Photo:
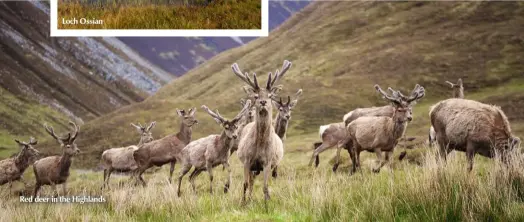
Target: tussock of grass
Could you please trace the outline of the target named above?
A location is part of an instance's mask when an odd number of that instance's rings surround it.
[[[64,2],[59,4],[58,9],[58,28],[61,29],[261,29],[261,0],[219,0],[207,5],[191,5],[187,6],[178,4],[133,4],[132,2],[128,4],[106,4],[101,7],[90,4],[75,2]],[[62,19],[70,20],[74,18],[78,19],[83,18],[97,20],[102,20],[103,24],[94,25],[78,24],[63,24]]]
[[[524,174],[519,170],[524,167],[523,154],[517,154],[509,168],[497,161],[477,158],[473,172],[467,173],[465,157],[462,153],[452,153],[449,157],[446,165],[436,160],[434,153],[426,150],[421,160],[424,165],[418,166],[404,162],[394,162],[392,170],[385,168],[378,174],[371,173],[372,155],[365,155],[366,161],[361,172],[349,177],[347,166],[334,175],[326,163],[322,163],[316,170],[305,166],[311,153],[288,153],[283,164],[279,169],[279,178],[270,182],[270,190],[272,197],[266,208],[263,199],[261,177],[256,178],[253,199],[245,206],[241,206],[242,168],[236,156],[232,156],[233,182],[230,194],[223,194],[222,190],[227,174],[219,167],[215,169],[214,195],[207,193],[209,180],[205,173],[197,178],[197,194],[192,193],[187,177],[182,184],[182,197],[176,198],[176,185],[167,184],[168,167],[145,177],[149,185],[145,188],[132,186],[127,177],[114,176],[111,182],[111,190],[101,191],[102,173],[74,171],[69,181],[70,193],[78,195],[102,195],[107,199],[107,203],[95,204],[41,204],[21,203],[3,187],[0,198],[4,201],[0,212],[7,221],[35,221],[41,219],[65,221],[99,220],[118,221],[163,221],[167,220],[184,221],[250,221],[254,220],[277,221],[452,221],[520,221],[524,219],[524,214],[522,201],[524,197]],[[47,186],[43,191],[45,195],[52,195],[51,189]]]

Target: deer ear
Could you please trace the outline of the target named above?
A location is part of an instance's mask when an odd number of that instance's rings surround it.
[[[192,116],[195,114],[196,110],[196,108],[194,107],[189,110],[189,115]]]
[[[176,109],[177,114],[182,117],[184,116],[185,112],[186,111],[182,110]]]
[[[459,78],[458,81],[457,85],[458,84],[460,86],[464,85],[463,84],[463,82],[461,78]]]

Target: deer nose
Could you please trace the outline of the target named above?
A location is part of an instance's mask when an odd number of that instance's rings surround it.
[[[285,118],[288,119],[290,118],[290,115],[286,115]]]
[[[408,121],[412,121],[412,117],[408,117],[408,119],[407,117]]]
[[[233,139],[237,139],[237,135],[233,135]]]
[[[261,100],[260,102],[262,106],[265,106],[266,105],[266,101],[265,100]]]

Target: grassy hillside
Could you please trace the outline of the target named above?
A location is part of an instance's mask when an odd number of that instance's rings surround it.
[[[40,140],[50,136],[44,135],[42,124],[46,122],[60,130],[67,125],[67,118],[81,124],[123,106],[143,100],[172,78],[166,72],[151,64],[126,47],[117,38],[49,38],[49,2],[29,1],[1,1],[0,6],[0,143],[0,159],[18,151],[12,137],[23,138],[34,136]]]
[[[501,106],[508,116],[516,135],[524,136],[524,120],[520,111],[524,106],[521,99],[524,95],[524,62],[524,38],[520,28],[524,21],[524,2],[430,2],[420,3],[410,2],[396,3],[350,2],[316,2],[296,15],[266,38],[257,39],[242,47],[227,51],[217,56],[164,87],[153,96],[143,102],[123,108],[95,120],[86,125],[78,142],[87,152],[83,161],[75,166],[92,167],[96,165],[96,160],[103,150],[109,147],[137,143],[135,131],[129,126],[130,122],[154,120],[158,122],[153,134],[158,137],[177,132],[179,125],[174,108],[200,107],[202,103],[219,110],[227,116],[232,116],[240,107],[238,100],[245,95],[241,88],[243,84],[230,70],[231,63],[238,62],[243,71],[256,72],[265,83],[267,73],[280,67],[284,59],[292,60],[293,66],[282,81],[285,87],[281,95],[288,95],[302,87],[304,93],[293,114],[288,137],[291,141],[317,140],[318,127],[323,124],[341,121],[344,114],[355,108],[386,104],[377,94],[372,87],[375,83],[400,89],[408,93],[417,82],[426,88],[426,97],[414,109],[415,118],[408,128],[408,134],[424,139],[429,126],[428,113],[430,105],[452,95],[444,80],[454,81],[460,77],[464,79],[466,97]],[[199,109],[196,116],[203,122],[194,129],[194,139],[220,130],[210,118]],[[286,147],[290,150],[306,147],[309,151],[309,144],[302,143],[295,147]]]
[[[193,4],[189,5],[168,3],[165,1],[128,1],[127,3],[111,1],[94,1],[90,3],[84,3],[80,1],[61,1],[58,5],[58,28],[61,29],[261,29],[261,0],[217,0],[207,4]],[[80,24],[80,18],[96,20],[103,20],[102,24]],[[70,20],[75,18],[78,20],[79,24],[63,24],[63,19]]]
[[[285,144],[286,153],[279,169],[279,178],[270,182],[271,201],[264,206],[260,176],[255,181],[253,201],[244,207],[240,205],[242,181],[241,164],[235,154],[231,159],[233,181],[230,194],[221,193],[226,176],[221,167],[215,168],[214,195],[207,194],[208,176],[204,173],[197,178],[197,196],[191,193],[187,175],[183,182],[183,197],[176,198],[176,185],[167,184],[168,167],[144,176],[149,185],[145,188],[130,186],[127,177],[114,178],[111,191],[100,191],[103,173],[76,169],[68,180],[69,195],[102,195],[108,202],[87,204],[38,204],[20,203],[19,198],[5,189],[0,192],[0,198],[5,203],[0,212],[7,220],[24,221],[56,220],[73,221],[97,220],[114,221],[351,221],[523,221],[524,155],[518,152],[509,168],[491,160],[476,156],[473,172],[467,173],[464,154],[456,152],[450,153],[446,167],[435,161],[434,152],[422,145],[408,152],[408,161],[392,163],[390,171],[386,167],[378,174],[370,173],[375,155],[362,153],[362,172],[348,177],[347,153],[343,153],[344,162],[337,173],[332,173],[329,158],[333,151],[324,152],[320,167],[314,170],[307,166],[311,151],[311,143],[318,140],[318,125],[341,121],[343,114],[354,108],[385,104],[371,87],[375,83],[408,91],[418,82],[425,87],[427,97],[415,107],[415,120],[408,128],[408,133],[424,140],[428,129],[428,110],[430,105],[452,94],[443,81],[463,77],[467,98],[500,105],[509,117],[514,132],[522,138],[524,134],[523,104],[524,90],[523,64],[524,40],[520,27],[524,24],[524,4],[513,2],[315,2],[266,38],[258,39],[243,47],[228,51],[207,62],[163,88],[154,96],[140,103],[125,107],[88,123],[81,130],[77,143],[84,152],[73,160],[73,168],[91,168],[97,166],[100,153],[109,147],[137,143],[138,139],[135,130],[129,126],[130,122],[159,121],[152,134],[157,138],[177,131],[179,122],[174,108],[200,107],[204,103],[229,118],[241,108],[238,101],[244,94],[241,82],[230,72],[230,65],[236,61],[244,71],[256,72],[264,78],[266,73],[280,67],[283,59],[289,59],[294,65],[283,80],[285,89],[282,95],[294,93],[298,87],[305,91],[293,114],[289,134]],[[199,109],[196,114],[201,123],[194,128],[194,139],[219,131],[217,124]],[[48,153],[55,143],[43,143],[37,146]],[[29,169],[25,176],[29,182],[34,180]],[[52,190],[47,186],[42,195],[52,195]],[[13,190],[22,190],[19,183]],[[175,177],[180,169],[177,164]]]

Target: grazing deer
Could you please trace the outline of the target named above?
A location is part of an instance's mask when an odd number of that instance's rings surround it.
[[[228,193],[231,181],[231,171],[229,163],[230,149],[235,141],[238,137],[238,125],[246,112],[250,109],[251,101],[248,100],[242,109],[232,120],[228,120],[221,116],[218,111],[214,112],[204,105],[202,107],[223,129],[221,135],[212,135],[190,142],[181,152],[177,159],[181,164],[182,167],[178,179],[177,195],[180,196],[181,182],[184,176],[194,167],[194,169],[190,176],[190,182],[194,191],[196,191],[194,180],[201,172],[205,170],[209,173],[210,179],[209,193],[213,193],[213,176],[212,169],[221,164],[228,172],[228,178],[224,188],[224,193]]]
[[[360,152],[364,150],[370,151],[374,151],[377,157],[378,166],[372,171],[378,173],[381,167],[388,163],[396,145],[404,133],[408,122],[412,120],[411,104],[424,96],[425,92],[424,88],[417,84],[410,97],[406,97],[399,91],[389,90],[393,92],[390,96],[377,85],[375,85],[375,89],[387,100],[395,107],[394,113],[392,117],[386,116],[368,116],[360,117],[349,123],[347,127],[348,137],[345,146],[350,147],[350,155],[353,163],[352,172],[355,172],[357,167],[360,167]],[[381,160],[382,152],[386,152],[385,157],[385,161]],[[341,147],[337,148],[337,160],[339,155]]]
[[[253,171],[263,171],[264,179],[264,183],[263,187],[264,195],[266,201],[270,199],[268,184],[270,173],[274,168],[278,166],[283,157],[284,152],[282,141],[276,133],[272,121],[272,111],[271,98],[275,97],[282,86],[274,86],[284,75],[291,66],[290,62],[285,60],[281,71],[277,70],[274,75],[270,72],[268,76],[268,80],[265,87],[260,87],[255,73],[253,73],[253,79],[250,78],[248,73],[243,73],[236,63],[232,65],[232,69],[235,75],[248,85],[245,90],[253,100],[253,104],[256,108],[255,117],[255,121],[248,124],[244,127],[239,143],[238,156],[244,166],[244,190],[241,202],[246,203],[246,191],[249,189],[251,197],[253,187],[254,177]]]
[[[446,156],[451,150],[455,150],[465,152],[468,160],[468,171],[472,171],[474,157],[476,153],[489,158],[493,158],[497,152],[501,155],[502,161],[506,163],[510,151],[518,147],[520,139],[512,134],[510,124],[505,114],[499,107],[486,104],[471,100],[455,98],[445,100],[441,101],[432,106],[429,113],[431,119],[431,123],[434,128],[437,142],[439,147],[440,157],[446,160]]]
[[[101,156],[102,164],[104,171],[104,184],[102,188],[108,186],[110,176],[113,171],[126,172],[132,172],[136,170],[138,166],[134,159],[133,154],[139,147],[146,143],[153,141],[153,137],[151,132],[152,128],[156,125],[156,122],[151,122],[149,126],[145,127],[138,123],[138,125],[131,123],[132,126],[135,127],[140,135],[140,139],[138,145],[133,145],[125,147],[116,148],[112,148],[107,150],[103,152]]]
[[[55,192],[55,196],[59,195],[56,186],[58,184],[62,184],[63,195],[66,195],[66,188],[67,180],[70,174],[70,167],[72,163],[72,157],[80,152],[75,142],[79,131],[79,127],[75,123],[70,121],[69,123],[73,128],[73,132],[68,133],[66,137],[60,137],[56,135],[52,127],[44,125],[46,132],[54,138],[62,147],[62,155],[58,156],[50,156],[36,161],[33,166],[36,182],[34,192],[34,196],[38,196],[38,192],[42,185],[51,185]]]
[[[445,82],[450,85],[450,86],[453,90],[453,98],[459,98],[463,99],[464,97],[464,92],[463,83],[461,78],[459,78],[457,83],[455,84],[451,82],[447,81]],[[433,143],[434,145],[436,141],[436,139],[435,131],[432,125],[430,128],[428,139],[428,142],[430,147],[433,147]]]
[[[157,140],[152,141],[141,146],[133,154],[134,159],[138,165],[136,174],[137,182],[140,181],[144,187],[146,183],[142,177],[142,174],[148,169],[153,166],[161,166],[170,162],[170,172],[168,180],[171,184],[175,163],[176,163],[176,157],[185,146],[191,141],[192,135],[192,126],[199,123],[195,116],[196,108],[191,108],[186,114],[185,110],[177,110],[177,113],[182,120],[180,126],[180,130],[178,133],[169,135]]]
[[[11,158],[5,159],[0,161],[0,185],[5,185],[3,184],[9,183],[9,188],[12,188],[12,182],[17,181],[22,182],[27,187],[26,181],[21,177],[29,165],[33,164],[39,154],[39,153],[33,146],[37,144],[37,140],[35,138],[31,137],[29,142],[25,142],[21,141],[15,139],[15,142],[19,145],[21,149],[19,153],[15,156]]]

